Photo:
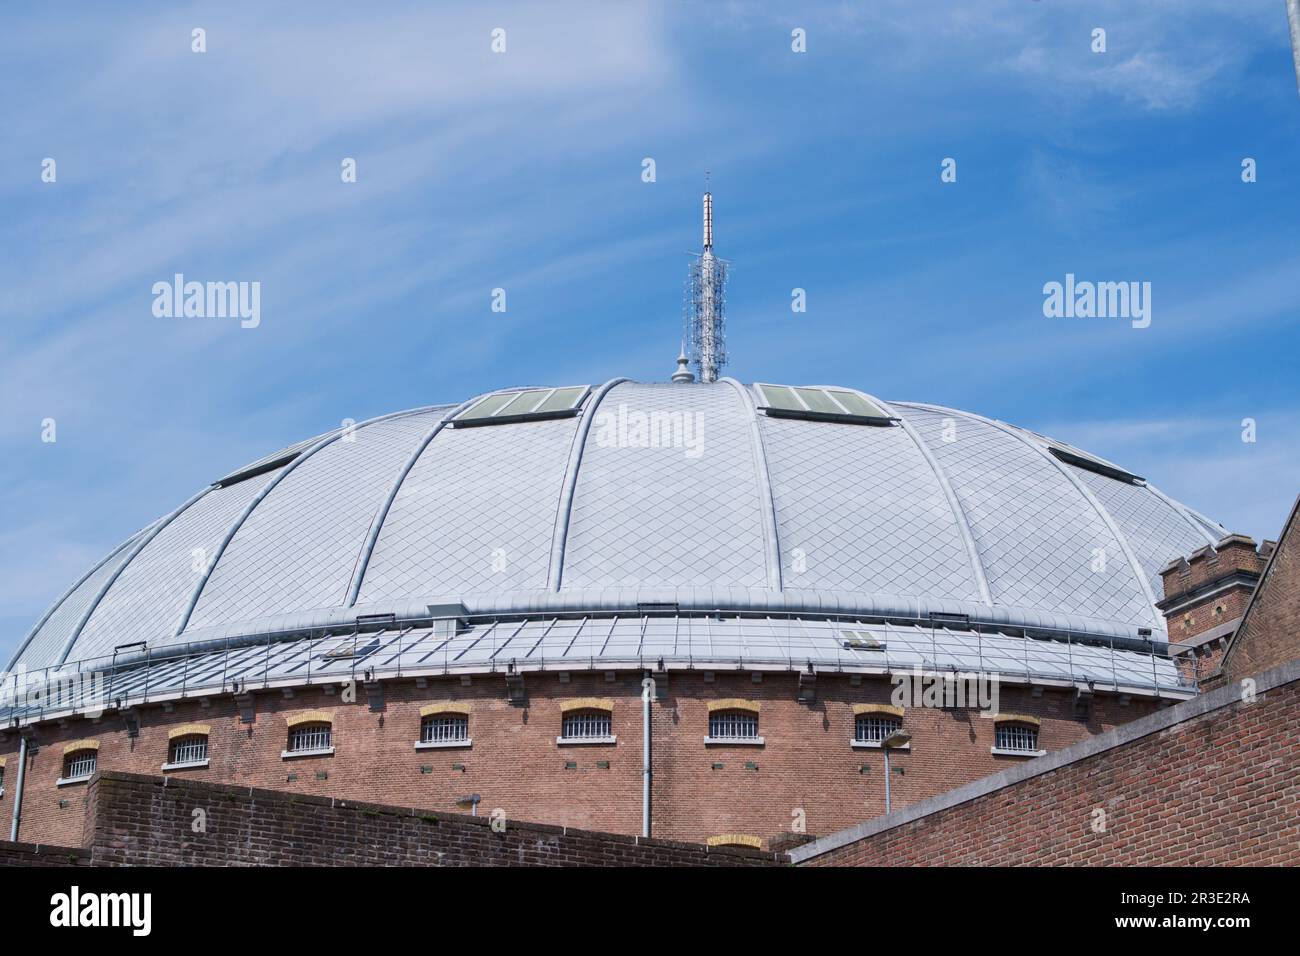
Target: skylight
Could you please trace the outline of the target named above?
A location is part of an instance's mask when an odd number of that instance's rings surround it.
[[[452,427],[471,427],[576,416],[590,389],[588,385],[556,388],[540,388],[489,394],[451,421]]]
[[[1047,439],[1049,450],[1055,457],[1062,461],[1126,483],[1135,484],[1144,483],[1144,479],[1104,460],[1064,443]]]
[[[898,419],[873,402],[855,392],[844,389],[777,385],[758,383],[756,387],[761,400],[760,405],[769,416],[858,424],[887,426],[896,423]]]
[[[840,630],[843,646],[847,649],[870,651],[885,651],[886,645],[870,632],[863,630]]]
[[[227,487],[250,478],[269,472],[290,463],[309,447],[333,432],[327,432],[309,439],[295,443],[245,466],[217,480],[215,484],[220,487]]]

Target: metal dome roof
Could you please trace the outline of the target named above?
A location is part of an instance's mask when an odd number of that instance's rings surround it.
[[[965,412],[856,394],[895,420],[867,426],[847,415],[782,417],[766,410],[763,391],[727,378],[711,384],[615,381],[583,392],[574,409],[475,427],[455,426],[480,400],[397,413],[303,442],[228,475],[129,539],[77,582],[38,622],[10,662],[32,669],[108,655],[127,645],[164,646],[352,622],[361,615],[428,613],[428,605],[461,605],[473,613],[606,610],[654,603],[685,609],[824,613],[919,619],[933,613],[968,617],[973,622],[1115,637],[1165,629],[1155,603],[1164,562],[1218,540],[1225,530],[1106,462],[1025,430]],[[658,447],[636,428],[638,414],[687,423],[690,447]]]

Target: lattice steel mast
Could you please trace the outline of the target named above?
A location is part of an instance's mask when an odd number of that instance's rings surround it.
[[[690,266],[686,303],[687,323],[686,336],[691,361],[701,382],[716,382],[720,370],[727,362],[725,335],[725,287],[727,275],[727,264],[713,255],[712,197],[710,191],[703,195],[703,251]]]

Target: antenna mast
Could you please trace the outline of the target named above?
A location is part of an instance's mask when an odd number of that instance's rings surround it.
[[[703,198],[703,251],[690,266],[686,307],[687,315],[687,338],[691,358],[701,382],[713,382],[717,380],[719,371],[727,362],[725,339],[725,287],[727,275],[727,264],[713,255],[712,192],[705,192]]]

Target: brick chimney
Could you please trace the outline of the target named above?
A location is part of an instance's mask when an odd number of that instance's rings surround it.
[[[1215,670],[1244,612],[1276,543],[1268,540],[1260,546],[1249,536],[1231,534],[1221,539],[1212,547],[1207,545],[1186,557],[1174,559],[1161,569],[1164,597],[1157,605],[1166,617],[1169,642],[1186,646],[1185,659],[1189,672],[1205,677]]]

